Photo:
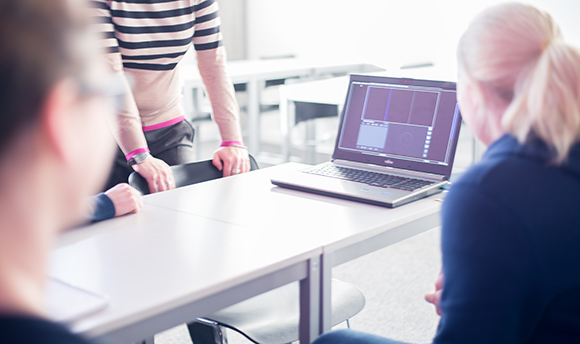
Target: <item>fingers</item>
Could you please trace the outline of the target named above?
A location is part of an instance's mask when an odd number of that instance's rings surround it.
[[[231,171],[233,170],[235,165],[231,158],[226,158],[228,159],[223,160],[223,177],[227,177],[232,175],[235,174],[240,173],[236,170],[237,171]],[[236,172],[238,173],[233,173]]]
[[[424,297],[426,302],[427,301],[429,303],[434,304],[435,300],[435,291],[427,293]]]
[[[442,294],[442,290],[438,290],[436,291],[427,293],[425,296],[425,300],[429,303],[434,304],[435,308],[437,314],[440,315],[442,314],[442,311],[440,307],[441,296]]]
[[[152,193],[170,190],[175,188],[175,182],[171,168],[162,160],[152,157],[150,157],[142,163],[133,165],[133,169],[146,179],[151,193]]]
[[[250,163],[250,161],[248,157],[246,157],[246,158],[242,160],[241,167],[242,173],[244,173],[249,172],[251,168]]]
[[[140,192],[136,189],[132,187],[130,187],[132,194],[131,200],[132,199],[134,203],[134,205],[133,210],[130,212],[133,213],[137,213],[143,206],[143,199]]]
[[[439,290],[443,288],[444,278],[442,273],[440,273],[437,278],[435,282],[435,286],[436,290]]]
[[[222,162],[218,154],[214,154],[213,160],[213,164],[218,170],[222,171],[222,167],[223,168]]]
[[[250,163],[247,151],[245,149],[241,149],[237,147],[220,147],[214,154],[213,163],[217,168],[223,172],[223,177],[226,177],[250,171]]]
[[[126,183],[121,183],[110,189],[104,193],[110,198],[113,203],[115,210],[115,216],[119,216],[130,213],[136,213],[141,209],[143,205],[143,201],[140,192]]]

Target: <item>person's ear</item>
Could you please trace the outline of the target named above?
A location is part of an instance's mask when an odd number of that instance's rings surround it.
[[[49,92],[41,108],[41,128],[48,146],[54,153],[57,158],[67,165],[76,158],[74,156],[74,134],[72,131],[74,126],[71,120],[71,116],[74,112],[73,110],[78,100],[78,90],[73,81],[68,79],[58,82]]]

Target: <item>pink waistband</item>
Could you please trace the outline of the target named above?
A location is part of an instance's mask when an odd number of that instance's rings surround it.
[[[176,118],[160,123],[148,126],[143,126],[142,129],[145,132],[159,129],[167,127],[178,123],[184,120],[185,120],[185,116],[183,115]]]

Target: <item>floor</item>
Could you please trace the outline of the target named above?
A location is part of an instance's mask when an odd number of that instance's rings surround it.
[[[434,280],[440,268],[440,255],[439,242],[440,228],[434,228],[426,232],[334,268],[333,277],[354,284],[362,290],[366,298],[366,307],[350,320],[351,328],[384,336],[409,343],[430,343],[436,330],[438,318],[432,306],[423,300],[424,294],[432,289]],[[277,111],[270,111],[261,115],[261,139],[263,153],[255,155],[261,168],[279,163],[280,144],[279,116]],[[337,118],[317,119],[316,128],[317,138],[323,138],[316,146],[315,162],[328,161],[333,148],[337,123]],[[220,142],[214,123],[208,122],[201,125],[197,132],[197,141],[200,159],[209,159]],[[472,137],[467,128],[462,127],[454,168],[454,174],[459,174],[472,163],[473,144]],[[155,336],[156,344],[187,344],[191,343],[185,326],[180,326]],[[303,144],[305,131],[304,124],[300,124],[292,130],[293,156],[292,160],[299,161],[307,155]],[[229,344],[246,344],[251,342],[229,329],[227,333]],[[242,113],[242,127],[245,119]],[[345,328],[344,323],[337,328]]]

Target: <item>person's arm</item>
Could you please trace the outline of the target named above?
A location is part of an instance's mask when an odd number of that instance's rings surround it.
[[[97,32],[103,35],[103,46],[106,50],[105,59],[114,72],[119,74],[119,79],[123,83],[124,93],[123,101],[119,105],[118,113],[116,119],[111,125],[114,136],[120,148],[128,161],[138,154],[149,153],[148,145],[142,130],[142,125],[138,109],[129,83],[124,72],[122,59],[112,20],[110,9],[105,0],[91,0],[92,14],[94,18]],[[173,175],[169,165],[157,158],[150,156],[141,163],[133,165],[133,169],[146,179],[152,192],[169,190],[175,187]]]
[[[522,225],[506,207],[479,187],[456,184],[445,200],[442,213],[442,244],[444,285],[440,305],[442,314],[439,328],[434,343],[523,343],[532,333],[543,311],[538,295],[539,284],[542,280],[538,275],[536,263],[529,236],[524,230]]]
[[[140,192],[126,183],[122,183],[115,186],[103,193],[91,197],[92,208],[91,221],[96,222],[131,213],[136,213],[143,207],[143,201]]]
[[[214,2],[208,6],[203,5],[211,2],[207,0],[199,3],[196,7],[195,15],[196,21],[193,42],[197,58],[198,67],[209,97],[212,108],[212,116],[218,126],[223,144],[215,151],[213,162],[218,169],[223,171],[223,176],[228,176],[237,171],[242,173],[250,170],[250,164],[247,149],[243,148],[243,140],[239,120],[239,108],[232,83],[226,71],[226,55],[225,48],[221,45],[220,20],[218,13],[218,3]]]
[[[113,203],[111,199],[103,193],[99,193],[89,199],[90,209],[90,221],[97,222],[109,219],[115,217],[115,208]]]

